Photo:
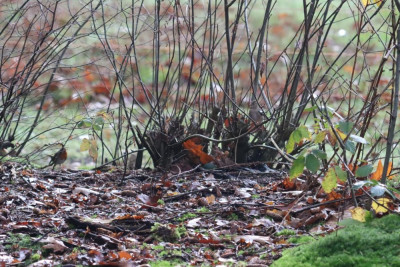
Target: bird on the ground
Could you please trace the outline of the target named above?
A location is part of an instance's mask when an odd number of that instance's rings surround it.
[[[58,151],[52,156],[50,156],[51,158],[50,162],[48,166],[54,165],[53,166],[53,171],[56,165],[60,165],[64,163],[66,161],[67,157],[68,156],[67,151],[64,146],[63,144],[61,148],[59,151]]]
[[[0,156],[6,156],[11,154],[9,153],[7,149],[11,147],[12,148],[16,147],[15,146],[14,144],[9,141],[0,141]]]

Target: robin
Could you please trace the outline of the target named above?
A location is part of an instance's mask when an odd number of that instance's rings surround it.
[[[0,156],[5,156],[10,155],[10,152],[7,151],[7,148],[13,148],[15,147],[14,144],[9,141],[0,141]]]
[[[50,162],[48,166],[54,165],[53,166],[53,171],[56,165],[60,165],[64,163],[66,161],[67,157],[68,156],[67,151],[64,146],[63,144],[61,148],[59,151],[58,151],[52,156],[50,156],[51,158]]]

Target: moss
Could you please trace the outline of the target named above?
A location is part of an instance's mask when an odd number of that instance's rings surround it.
[[[399,228],[400,222],[400,217],[395,215],[390,215],[380,219],[375,219],[368,223],[360,223],[353,221],[349,221],[345,222],[345,228],[318,240],[298,247],[293,249],[289,249],[283,252],[283,256],[272,265],[273,267],[286,266],[385,266],[400,266],[400,232]]]
[[[180,266],[184,266],[182,261],[175,260],[173,261],[168,261],[162,260],[164,261],[159,261],[151,262],[150,265],[152,267],[171,267]]]
[[[189,219],[196,218],[197,216],[196,214],[192,213],[188,212],[190,213],[186,213],[182,215],[182,216],[177,219],[177,220],[181,222],[185,221]]]
[[[289,243],[298,244],[303,244],[311,242],[315,240],[313,237],[309,236],[300,236],[296,237],[292,237],[287,240]]]
[[[284,229],[280,231],[275,234],[277,236],[289,236],[294,235],[297,233],[294,230],[290,229]]]

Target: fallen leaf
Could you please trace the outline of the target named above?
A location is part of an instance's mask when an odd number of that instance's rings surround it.
[[[73,191],[72,190],[73,194],[82,194],[87,196],[91,194],[97,195],[101,194],[98,192],[87,188],[79,187],[75,187]]]
[[[365,222],[366,220],[366,213],[367,211],[360,207],[356,207],[356,208],[350,210],[351,214],[353,219],[361,222]]]
[[[238,235],[240,236],[235,236],[234,239],[235,242],[242,242],[244,241],[245,243],[252,244],[253,242],[257,242],[261,244],[271,244],[271,238],[268,236],[249,235]]]
[[[40,243],[48,243],[42,247],[46,249],[51,249],[55,252],[64,252],[68,247],[64,245],[64,243],[60,240],[56,239],[53,237],[49,237],[45,239],[40,241]]]
[[[206,164],[214,160],[214,158],[206,153],[202,150],[203,148],[202,146],[197,144],[191,139],[189,140],[188,140],[183,143],[183,147],[187,150],[188,150],[191,155],[198,158],[202,164]]]
[[[119,251],[118,254],[120,259],[129,260],[133,258],[129,252],[123,251]]]
[[[286,177],[283,181],[283,185],[284,189],[288,190],[292,190],[295,189],[295,185],[296,179],[291,179],[288,177]]]
[[[199,217],[200,218],[195,218],[190,220],[187,222],[186,226],[190,228],[195,228],[200,226],[198,222],[202,219]]]
[[[211,195],[207,196],[206,199],[208,203],[209,204],[213,204],[214,203],[216,198],[215,197],[212,193]]]
[[[372,208],[377,214],[379,213],[383,214],[388,212],[389,210],[389,205],[391,205],[393,201],[387,198],[380,198],[375,201],[377,202],[373,201],[372,204]]]

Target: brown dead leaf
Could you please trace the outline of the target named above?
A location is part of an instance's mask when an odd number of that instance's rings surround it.
[[[118,255],[120,259],[129,260],[133,258],[132,255],[128,252],[124,251],[120,251],[119,250]]]
[[[235,236],[234,239],[235,242],[243,242],[251,244],[254,242],[257,242],[261,244],[271,244],[271,237],[267,236],[251,235],[238,235],[240,236]]]
[[[286,177],[283,181],[283,185],[284,189],[288,190],[292,190],[295,189],[295,185],[296,179],[291,179],[288,177]]]
[[[206,199],[209,205],[213,204],[214,203],[216,198],[215,197],[212,193],[211,195],[207,196]]]
[[[192,156],[197,157],[202,164],[206,164],[211,162],[215,159],[213,157],[207,154],[202,150],[204,148],[200,145],[198,145],[191,139],[184,142],[183,145],[184,148],[189,151],[189,152]]]
[[[46,249],[51,249],[55,252],[64,252],[68,247],[64,245],[64,243],[60,240],[56,239],[53,237],[49,237],[45,239],[40,241],[40,243],[48,243],[42,247]]]

